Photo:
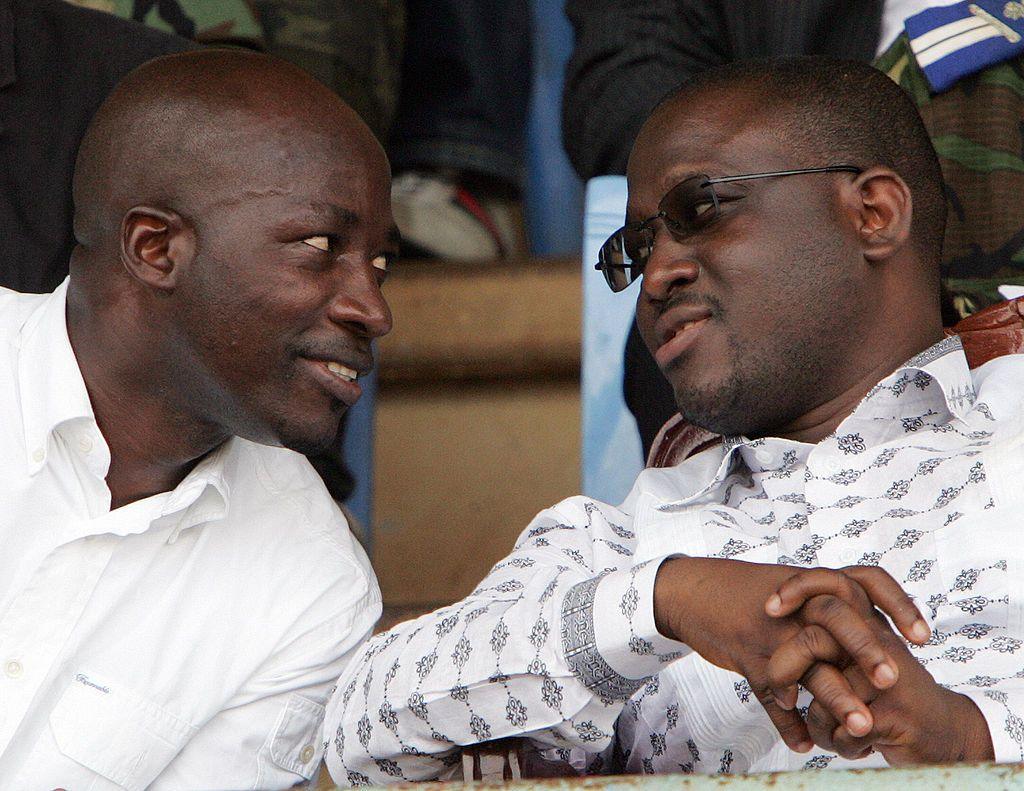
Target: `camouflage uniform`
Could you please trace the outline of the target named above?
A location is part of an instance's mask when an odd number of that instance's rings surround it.
[[[397,102],[404,27],[404,9],[400,0],[249,0],[262,23],[268,51],[305,69],[320,81],[331,87],[355,109],[381,140],[386,140]]]
[[[1024,56],[992,66],[961,80],[944,93],[932,94],[904,33],[874,64],[907,91],[918,107],[937,152],[944,177],[948,208],[942,267],[947,289],[961,318],[1001,299],[996,288],[1002,284],[1024,284],[1024,199],[1024,99]]]
[[[142,22],[148,26],[194,40],[203,44],[232,44],[258,49],[262,49],[262,31],[246,0],[67,0],[77,5],[107,12],[124,18]]]
[[[101,10],[210,45],[229,44],[264,50],[300,67],[331,88],[355,109],[381,140],[386,140],[397,102],[404,27],[404,7],[401,0],[67,0],[75,4]]]

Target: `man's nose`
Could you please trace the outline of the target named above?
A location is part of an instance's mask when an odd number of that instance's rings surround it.
[[[329,317],[336,323],[348,325],[359,334],[372,339],[382,337],[391,331],[393,325],[392,314],[382,292],[373,267],[368,264],[365,271],[349,277],[341,278],[334,297],[329,306]]]
[[[641,290],[643,295],[652,301],[662,301],[668,299],[675,289],[687,286],[695,282],[700,273],[700,265],[695,256],[692,246],[679,241],[674,238],[663,223],[659,223],[650,255],[644,269]]]

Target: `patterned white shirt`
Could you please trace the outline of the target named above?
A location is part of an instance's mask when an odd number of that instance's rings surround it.
[[[510,736],[529,736],[545,749],[588,771],[671,772],[732,772],[884,764],[880,754],[852,763],[820,750],[809,756],[788,751],[742,677],[715,667],[656,632],[653,621],[652,586],[660,561],[675,553],[807,566],[880,565],[914,597],[935,630],[930,643],[912,651],[939,682],[974,699],[988,721],[998,761],[1024,761],[1024,425],[1024,354],[995,359],[971,373],[957,337],[925,350],[875,387],[833,434],[815,446],[782,439],[731,439],[672,468],[646,470],[618,509],[577,496],[541,513],[520,537],[512,554],[498,564],[469,598],[374,638],[342,677],[327,710],[327,763],[336,782],[353,784],[451,776],[459,745]]]
[[[370,565],[314,470],[299,454],[234,438],[206,456],[175,489],[113,509],[106,481],[111,455],[95,417],[64,322],[67,281],[51,295],[27,295],[0,288],[0,603],[0,786],[4,789],[145,789],[287,788],[314,776],[319,762],[324,704],[334,681],[380,614],[380,594]]]

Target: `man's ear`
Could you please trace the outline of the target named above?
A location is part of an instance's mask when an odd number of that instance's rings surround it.
[[[865,259],[872,263],[887,259],[909,243],[913,208],[910,189],[902,178],[892,170],[882,167],[873,167],[860,174],[852,183],[853,191],[850,196],[853,202],[852,211],[856,231],[859,237]]]
[[[122,219],[120,257],[128,273],[151,288],[166,291],[173,290],[195,254],[195,233],[190,224],[180,215],[170,210],[141,205],[131,208]]]

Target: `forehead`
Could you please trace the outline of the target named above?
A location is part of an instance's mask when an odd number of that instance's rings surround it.
[[[226,205],[270,212],[285,206],[322,206],[340,204],[369,222],[379,215],[384,222],[390,220],[389,203],[390,172],[386,158],[376,141],[327,129],[314,129],[294,123],[276,123],[234,130],[216,141],[222,154],[215,155],[216,164],[204,180],[210,189],[211,205]]]
[[[632,216],[653,214],[660,199],[670,188],[687,176],[702,173],[713,177],[758,172],[792,167],[796,156],[766,109],[753,101],[723,97],[717,101],[698,99],[686,106],[670,106],[652,116],[641,130],[630,157],[627,173],[629,192],[628,213]]]

